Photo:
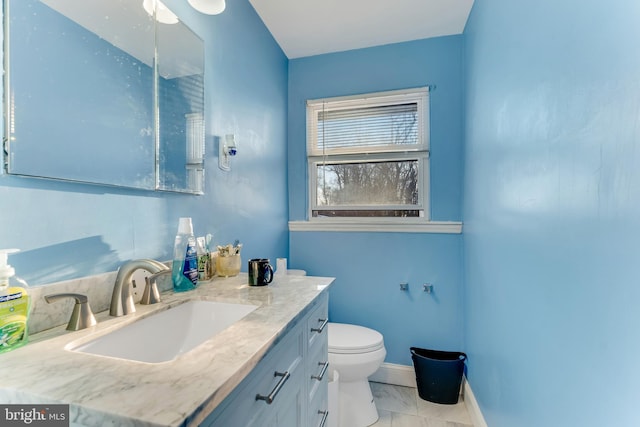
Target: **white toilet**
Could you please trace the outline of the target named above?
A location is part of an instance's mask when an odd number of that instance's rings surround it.
[[[338,409],[339,427],[364,427],[375,423],[379,416],[373,398],[368,380],[369,376],[376,372],[383,362],[386,354],[382,335],[377,331],[364,327],[355,325],[329,322],[328,327],[328,353],[329,369],[333,377],[333,371],[337,371],[339,375],[338,386]],[[330,413],[332,408],[328,408]]]

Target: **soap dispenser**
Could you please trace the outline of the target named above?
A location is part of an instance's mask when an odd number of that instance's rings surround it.
[[[18,252],[18,249],[2,249],[0,252],[0,353],[6,352],[26,344],[28,336],[28,319],[30,307],[30,298],[26,291],[27,283],[23,280],[15,276],[15,271],[13,267],[8,264],[8,255],[12,253]]]

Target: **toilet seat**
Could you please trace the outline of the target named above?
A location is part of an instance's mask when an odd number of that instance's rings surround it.
[[[334,323],[330,322],[328,325],[328,352],[336,354],[356,354],[373,352],[384,348],[383,336],[377,331],[361,326],[349,324]]]

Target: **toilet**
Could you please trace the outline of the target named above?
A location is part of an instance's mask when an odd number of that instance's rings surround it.
[[[382,334],[372,329],[357,325],[328,322],[328,357],[330,374],[332,378],[337,370],[339,379],[338,384],[338,427],[364,427],[375,423],[379,418],[368,380],[369,376],[376,372],[383,362],[386,355]],[[331,414],[332,408],[328,408]]]

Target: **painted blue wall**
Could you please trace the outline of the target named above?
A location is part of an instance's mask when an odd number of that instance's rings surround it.
[[[637,359],[640,349],[637,333],[640,322],[638,277],[640,229],[640,58],[638,52],[640,4],[623,0],[603,2],[570,0],[558,1],[478,0],[465,31],[466,97],[464,207],[465,347],[469,356],[469,380],[490,427],[591,426],[640,426],[637,386],[640,376]]]
[[[243,258],[288,256],[287,205],[286,151],[287,101],[287,73],[288,61],[247,0],[229,2],[224,13],[215,17],[198,13],[181,0],[166,0],[167,4],[205,41],[205,76],[207,133],[206,142],[206,196],[196,196],[149,192],[0,175],[0,247],[17,247],[24,251],[9,258],[17,271],[33,285],[115,270],[125,260],[147,257],[163,260],[170,259],[179,216],[192,216],[196,234],[214,233],[216,242],[228,243],[237,238],[244,243]],[[217,166],[217,141],[226,133],[235,133],[240,153],[232,161],[232,171],[223,173]]]
[[[384,335],[388,362],[411,365],[409,347],[414,346],[458,351],[462,345],[462,243],[460,235],[390,233],[290,232],[290,263],[292,268],[306,269],[310,274],[337,277],[330,293],[329,315],[332,321],[358,324],[375,328]],[[311,99],[434,85],[437,89],[430,94],[431,138],[431,215],[434,220],[461,220],[463,75],[462,52],[462,36],[451,36],[290,60],[289,66],[289,214],[291,220],[305,220],[307,214],[305,101]],[[421,290],[424,282],[435,284],[436,292],[432,297]],[[410,282],[410,293],[399,291],[400,282]]]

